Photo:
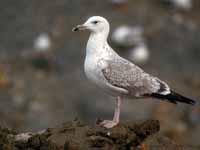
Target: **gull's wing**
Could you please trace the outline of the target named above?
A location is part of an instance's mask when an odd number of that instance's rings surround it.
[[[182,95],[170,90],[169,86],[164,82],[155,77],[152,76],[146,73],[141,69],[132,63],[122,58],[121,59],[117,58],[119,59],[111,60],[101,60],[101,64],[103,64],[104,68],[103,66],[102,72],[106,80],[113,86],[119,88],[124,89],[128,91],[127,95],[131,97],[144,97],[144,96],[157,98],[163,100],[167,100],[172,103],[176,103],[179,102],[194,105],[195,101]]]
[[[141,97],[151,95],[152,93],[165,94],[169,94],[170,90],[167,84],[157,78],[150,75],[146,73],[141,69],[132,63],[122,58],[118,58],[118,59],[111,60],[107,60],[101,59],[101,65],[103,62],[104,66],[102,72],[105,78],[111,85],[116,87],[125,89],[128,91],[128,95],[134,97]]]

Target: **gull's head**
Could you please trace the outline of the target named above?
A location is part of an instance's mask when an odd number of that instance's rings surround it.
[[[72,31],[87,30],[88,30],[93,33],[100,33],[102,32],[109,33],[109,29],[110,27],[108,22],[104,17],[98,16],[92,16],[94,17],[90,17],[87,21],[86,19],[86,22],[81,25],[78,25],[72,29]]]

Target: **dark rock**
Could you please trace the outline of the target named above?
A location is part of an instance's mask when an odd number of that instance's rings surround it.
[[[0,127],[0,150],[13,150],[14,148],[14,139],[12,135],[16,134],[15,132],[7,128]]]
[[[179,145],[167,138],[163,136],[156,133],[160,130],[160,126],[158,120],[153,120],[141,121],[133,122],[129,121],[121,123],[117,126],[111,129],[106,129],[99,126],[91,126],[84,124],[77,120],[65,123],[60,126],[53,128],[48,128],[46,131],[38,133],[30,133],[18,134],[15,132],[6,128],[0,128],[0,150],[95,150],[99,149],[104,150],[130,150],[141,149],[141,145],[145,145],[149,150],[157,150],[161,149],[165,150],[182,150]],[[16,140],[16,137],[20,135],[25,135],[27,134],[32,135],[27,139],[23,138]]]

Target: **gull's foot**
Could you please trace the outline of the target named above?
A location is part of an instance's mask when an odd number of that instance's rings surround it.
[[[107,128],[112,128],[114,127],[119,123],[112,120],[105,120],[101,122],[100,121],[99,125],[104,127]]]

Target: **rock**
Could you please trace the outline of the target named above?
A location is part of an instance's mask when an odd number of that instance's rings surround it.
[[[26,135],[26,133],[17,134],[5,128],[0,128],[0,136],[2,137],[0,143],[0,149],[7,150],[36,150],[40,149],[45,150],[78,150],[83,149],[87,150],[98,149],[111,149],[113,150],[118,149],[122,150],[129,149],[134,149],[144,141],[148,137],[157,133],[160,129],[159,122],[155,120],[151,120],[134,122],[125,122],[120,124],[114,128],[110,129],[106,129],[98,126],[92,126],[86,125],[76,120],[77,121],[67,122],[59,126],[54,128],[50,128],[43,132],[37,133],[28,133],[30,137],[27,139],[21,138],[21,141],[18,137],[22,135]]]
[[[3,150],[13,150],[14,148],[14,140],[13,135],[17,134],[13,131],[7,128],[0,127],[0,149]]]
[[[191,150],[187,148],[189,148],[189,147],[177,144],[168,138],[163,136],[159,134],[157,134],[157,135],[147,139],[144,143],[148,150]]]

